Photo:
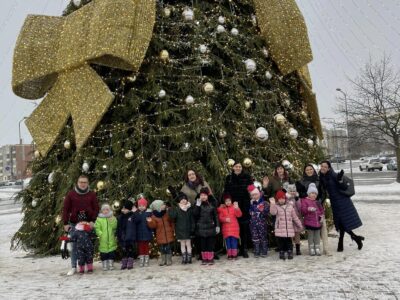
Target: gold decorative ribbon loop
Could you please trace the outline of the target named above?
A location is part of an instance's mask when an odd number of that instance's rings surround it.
[[[139,69],[144,58],[151,38],[155,19],[155,0],[95,0],[66,17],[28,16],[20,33],[14,53],[13,78],[12,86],[15,94],[28,99],[36,99],[47,96],[26,122],[39,150],[43,156],[50,150],[71,115],[76,139],[76,145],[78,149],[84,145],[111,104],[114,97],[97,73],[88,64],[94,63],[116,68],[134,71]]]
[[[272,58],[275,62],[283,75],[285,75],[297,70],[312,61],[312,53],[309,41],[306,24],[300,10],[297,5],[295,0],[254,0],[258,22],[262,35],[267,42]]]

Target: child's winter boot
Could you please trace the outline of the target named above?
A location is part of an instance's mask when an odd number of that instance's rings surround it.
[[[296,255],[301,255],[300,244],[296,244]]]
[[[93,264],[91,263],[89,264],[87,264],[87,272],[89,273],[93,273]]]
[[[321,256],[321,253],[320,248],[317,244],[315,247],[315,253],[317,256]]]
[[[201,252],[202,261],[202,265],[206,265],[208,261],[208,252]]]
[[[279,258],[283,260],[285,260],[285,252],[283,251],[279,251]]]
[[[85,267],[84,266],[84,265],[80,266],[79,267],[79,274],[84,274]]]
[[[163,266],[167,264],[167,261],[166,254],[161,254],[159,266]]]
[[[235,261],[236,260],[238,256],[238,249],[232,249],[231,251],[232,257]]]
[[[267,241],[263,241],[261,244],[261,257],[266,257],[268,253],[268,243]]]
[[[145,255],[144,258],[144,263],[145,267],[148,267],[149,265],[149,255]]]
[[[140,267],[144,267],[145,260],[145,256],[144,255],[140,255],[139,258],[139,263],[140,261],[139,265]]]
[[[289,260],[293,259],[293,250],[288,250],[288,258]]]
[[[316,252],[315,251],[314,244],[310,244],[309,247],[309,252],[310,256],[315,256]]]
[[[114,261],[112,260],[108,260],[108,266],[109,270],[114,270]]]
[[[168,254],[166,254],[166,265],[168,266],[172,265],[172,254],[170,253]]]
[[[182,262],[180,263],[185,264],[187,263],[187,252],[183,252],[185,253],[182,253]]]
[[[214,265],[214,252],[207,252],[208,254],[208,265]]]
[[[128,258],[122,258],[121,263],[121,270],[123,270],[127,268],[127,266]]]
[[[132,257],[129,257],[127,261],[127,269],[131,269],[133,268],[134,260]]]
[[[102,269],[103,271],[107,271],[108,269],[107,263],[108,261],[107,260],[103,260],[102,263]]]
[[[254,257],[259,257],[260,255],[260,242],[258,241],[253,243],[254,245]]]
[[[192,264],[192,255],[193,254],[189,253],[187,255],[187,262],[188,264]]]

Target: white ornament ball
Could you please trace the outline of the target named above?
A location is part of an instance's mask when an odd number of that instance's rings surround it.
[[[245,62],[246,69],[248,73],[254,73],[252,72],[256,71],[256,62],[252,59],[247,59]]]
[[[194,18],[194,14],[193,10],[189,8],[185,8],[182,14],[185,21],[192,21]]]
[[[166,50],[162,50],[160,53],[160,57],[164,62],[168,60],[169,58],[169,52]]]
[[[253,14],[251,17],[253,25],[256,26],[257,26],[257,19],[255,15]]]
[[[37,205],[37,200],[35,199],[33,199],[31,203],[32,207],[36,207]]]
[[[307,142],[307,143],[309,147],[313,147],[314,145],[314,141],[312,139],[308,139]]]
[[[108,168],[106,164],[105,164],[102,166],[103,170],[107,170],[107,168]]]
[[[262,189],[262,184],[258,181],[254,181],[253,184],[255,187],[261,191]]]
[[[224,138],[228,135],[227,134],[226,130],[222,129],[220,129],[218,134],[220,138]]]
[[[168,18],[169,16],[170,18],[171,13],[171,9],[169,7],[165,7],[164,10],[164,16]]]
[[[90,168],[89,164],[86,162],[84,162],[82,166],[82,170],[85,172],[88,172]]]
[[[71,148],[71,144],[69,140],[66,140],[64,143],[64,148],[66,149],[70,149]]]
[[[268,140],[269,135],[267,130],[263,127],[258,127],[256,131],[256,135],[257,139],[264,142]]]
[[[245,101],[245,109],[248,110],[251,106],[251,102],[249,101]]]
[[[290,99],[287,98],[286,100],[285,98],[285,102],[286,106],[290,106],[291,104],[291,103]]]
[[[265,75],[268,80],[272,79],[273,76],[272,75],[269,71],[266,71]]]
[[[206,45],[202,44],[199,46],[199,49],[200,53],[204,54],[207,53],[208,49],[208,47]]]
[[[73,0],[73,4],[77,7],[79,7],[81,4],[81,0]]]
[[[189,105],[194,104],[195,100],[194,99],[191,95],[188,95],[185,100],[185,103]]]
[[[164,98],[166,95],[166,91],[164,90],[160,90],[158,94],[159,98]]]
[[[54,181],[55,172],[54,171],[50,173],[48,177],[48,181],[51,185]]]
[[[118,210],[120,206],[120,202],[117,200],[113,202],[112,206],[113,210]]]
[[[274,118],[276,122],[280,125],[283,125],[285,123],[286,119],[282,114],[276,114]]]
[[[289,129],[289,134],[292,139],[297,139],[298,135],[298,131],[296,129],[292,128]]]
[[[225,17],[221,16],[219,16],[218,21],[220,24],[225,24]]]
[[[325,202],[327,206],[327,207],[331,207],[331,202],[329,198],[328,197],[325,201]]]
[[[37,150],[35,150],[34,155],[35,158],[40,158],[41,155],[39,151]]]
[[[262,52],[267,59],[269,56],[269,51],[264,47],[262,51]]]
[[[125,154],[125,158],[129,160],[133,158],[134,155],[132,150],[128,150]]]
[[[231,30],[231,34],[235,36],[236,36],[240,33],[239,32],[237,28],[232,28]]]
[[[204,84],[203,87],[204,92],[206,92],[208,94],[213,92],[214,91],[214,87],[213,84],[212,84],[208,82]]]
[[[217,31],[218,33],[222,33],[225,32],[225,27],[222,25],[218,25],[217,27]]]
[[[283,167],[286,169],[292,164],[287,160],[283,160],[282,163]]]

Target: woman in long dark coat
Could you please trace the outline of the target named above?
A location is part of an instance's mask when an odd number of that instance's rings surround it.
[[[322,161],[320,165],[320,182],[323,189],[329,196],[331,203],[335,227],[340,233],[337,251],[342,253],[343,249],[343,238],[346,231],[357,244],[359,250],[362,250],[364,237],[356,235],[352,230],[353,230],[362,226],[362,222],[351,199],[342,192],[348,187],[343,185],[341,181],[343,174],[338,175],[332,168],[330,161]]]
[[[239,207],[242,212],[242,217],[238,218],[239,225],[240,229],[240,238],[241,242],[239,255],[241,255],[245,258],[248,258],[247,245],[250,239],[250,230],[249,226],[250,218],[249,210],[250,206],[250,197],[247,188],[249,185],[253,184],[253,180],[251,176],[243,171],[242,166],[240,162],[236,162],[233,167],[232,173],[226,177],[224,191],[224,193],[231,195],[233,202],[238,202]]]

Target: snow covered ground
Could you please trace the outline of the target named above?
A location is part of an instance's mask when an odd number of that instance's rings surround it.
[[[69,261],[62,260],[60,256],[40,258],[30,256],[26,251],[9,251],[11,235],[19,228],[21,215],[15,214],[0,215],[0,294],[2,299],[73,299],[78,297],[88,299],[112,298],[121,299],[280,299],[398,299],[400,295],[400,240],[396,228],[400,228],[400,201],[390,203],[356,202],[356,206],[365,225],[357,231],[366,237],[364,248],[360,252],[346,235],[345,242],[345,252],[335,253],[337,238],[331,237],[329,242],[333,256],[312,257],[305,255],[296,258],[292,261],[280,261],[275,252],[270,252],[268,258],[257,258],[241,259],[235,262],[227,261],[224,256],[213,266],[202,266],[196,261],[191,265],[182,266],[179,262],[180,257],[175,257],[173,267],[159,267],[156,260],[151,260],[150,267],[142,269],[136,266],[130,271],[119,270],[104,272],[100,269],[100,263],[96,261],[94,274],[66,277],[65,274],[69,267]],[[303,254],[307,254],[306,246],[308,242],[302,241]]]

